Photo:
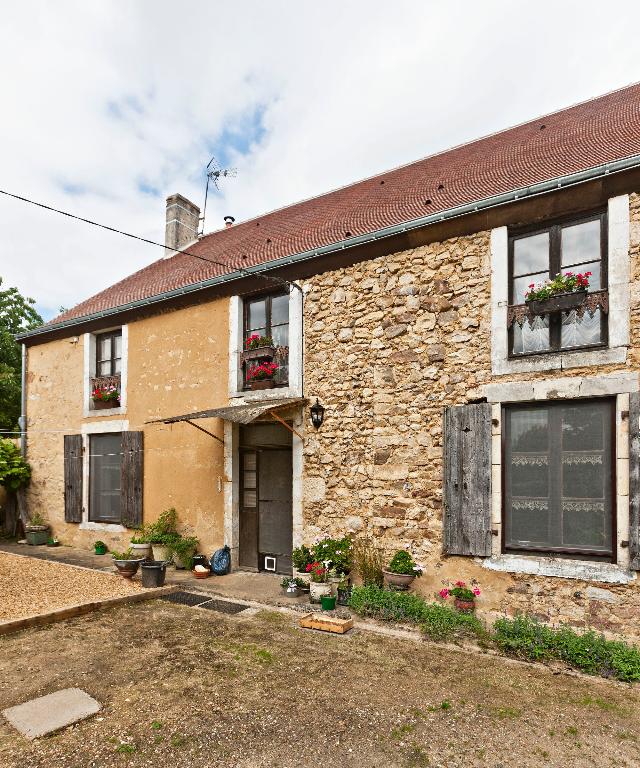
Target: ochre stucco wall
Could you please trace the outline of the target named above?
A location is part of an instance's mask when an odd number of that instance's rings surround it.
[[[482,384],[550,378],[590,376],[618,370],[637,371],[640,351],[640,312],[637,305],[640,286],[640,198],[631,196],[631,347],[625,364],[499,376],[491,373],[491,261],[489,232],[429,245],[323,274],[307,281],[305,308],[305,394],[314,400],[316,395],[327,409],[323,427],[305,440],[304,517],[306,543],[319,536],[349,533],[371,536],[389,554],[400,547],[409,548],[426,567],[425,575],[415,582],[416,589],[429,596],[456,579],[477,580],[483,592],[478,609],[487,616],[524,610],[554,622],[562,621],[640,636],[640,591],[638,584],[613,586],[568,579],[502,573],[483,569],[480,559],[442,556],[443,407],[465,403]]]
[[[128,327],[128,373],[126,414],[83,419],[83,383],[84,335],[75,342],[70,338],[34,346],[29,349],[27,382],[28,458],[33,468],[33,478],[29,491],[30,508],[41,512],[51,522],[54,534],[67,544],[88,547],[98,538],[115,548],[123,548],[131,535],[81,530],[80,525],[64,523],[63,466],[63,434],[80,433],[83,423],[127,419],[129,430],[144,430],[144,521],[153,521],[164,508],[176,506],[183,531],[198,535],[203,551],[209,552],[223,543],[223,448],[219,442],[186,424],[152,425],[144,423],[152,419],[227,405],[228,331],[228,299],[221,300],[132,322]],[[216,419],[202,425],[222,438],[222,423]]]

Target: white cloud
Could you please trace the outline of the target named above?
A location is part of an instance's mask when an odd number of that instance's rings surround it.
[[[178,190],[201,205],[203,194],[203,170],[212,149],[240,171],[208,204],[207,230],[218,228],[227,212],[242,219],[301,199],[640,79],[634,35],[640,21],[640,7],[630,2],[482,3],[363,0],[292,3],[283,1],[228,3],[139,0],[133,2],[28,1],[4,7],[0,36],[3,118],[0,124],[0,187],[154,239],[163,240],[164,197]],[[0,196],[0,276],[35,298],[50,316],[61,305],[70,306],[163,255],[151,248]]]

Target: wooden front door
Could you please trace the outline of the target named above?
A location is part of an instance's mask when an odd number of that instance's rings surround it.
[[[279,573],[291,573],[292,531],[292,454],[290,448],[262,448],[246,449],[241,452],[241,489],[239,531],[239,563],[241,567],[259,570],[275,570]]]

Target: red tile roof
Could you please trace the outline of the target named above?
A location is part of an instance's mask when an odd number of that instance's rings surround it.
[[[77,318],[197,283],[240,268],[263,263],[419,218],[427,215],[640,153],[640,83],[378,175],[351,185],[207,235],[187,250],[203,257],[223,262],[227,268],[179,254],[156,262],[92,297],[56,318],[55,322]]]

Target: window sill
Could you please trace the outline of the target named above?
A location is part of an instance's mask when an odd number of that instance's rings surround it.
[[[230,400],[236,399],[240,399],[246,402],[250,402],[270,400],[277,400],[285,398],[296,398],[302,396],[300,392],[294,387],[289,386],[269,389],[252,391],[254,390],[230,392],[229,395]]]
[[[93,409],[85,409],[83,415],[84,418],[99,418],[107,416],[124,415],[126,414],[126,407],[121,407],[116,408],[95,410]]]
[[[490,570],[553,577],[617,584],[627,584],[636,579],[636,573],[625,569],[616,564],[591,561],[572,560],[559,558],[504,554],[499,556],[495,556],[482,560],[482,566]]]
[[[586,366],[603,365],[615,363],[625,363],[627,355],[627,346],[620,346],[611,348],[597,349],[591,348],[584,351],[575,351],[558,352],[529,355],[518,358],[505,358],[493,361],[492,368],[492,374],[505,374],[567,369]]]
[[[96,531],[112,533],[120,533],[127,532],[128,529],[124,526],[120,524],[84,521],[79,525],[79,529],[82,530]]]

